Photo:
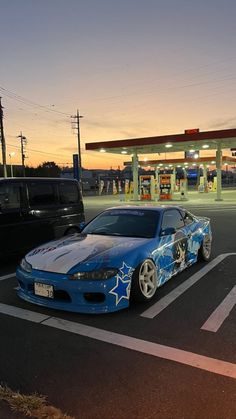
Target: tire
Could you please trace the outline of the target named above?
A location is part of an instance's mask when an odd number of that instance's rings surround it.
[[[146,259],[135,269],[132,280],[131,291],[131,300],[140,302],[147,301],[154,297],[157,289],[158,284],[157,271],[156,267],[154,263],[151,259]]]
[[[198,252],[198,260],[205,261],[209,261],[211,256],[211,247],[212,241],[210,236],[209,235],[205,235],[202,242]]]

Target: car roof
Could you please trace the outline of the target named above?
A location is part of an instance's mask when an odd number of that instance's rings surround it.
[[[174,209],[183,210],[185,209],[181,207],[176,205],[163,205],[157,206],[151,205],[145,206],[147,205],[126,205],[124,206],[117,206],[108,208],[105,210],[103,211],[116,210],[120,211],[125,210],[135,211],[140,210],[151,211],[162,212],[168,209]]]

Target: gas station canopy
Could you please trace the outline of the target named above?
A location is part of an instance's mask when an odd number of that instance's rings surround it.
[[[160,168],[166,166],[173,166],[190,165],[188,166],[194,165],[198,165],[198,166],[202,164],[211,165],[215,165],[216,163],[215,156],[207,156],[209,157],[187,158],[171,159],[159,160],[155,160],[139,161],[138,163],[140,167],[153,166],[155,167],[160,166]],[[222,165],[227,165],[232,166],[236,165],[236,158],[229,156],[222,156]],[[130,166],[132,162],[124,162],[124,166]]]
[[[190,130],[186,130],[184,134],[169,135],[149,137],[129,139],[106,141],[100,142],[86,143],[86,150],[112,153],[119,154],[131,154],[136,153],[138,154],[176,152],[190,151],[191,149],[202,150],[207,149],[209,150],[216,149],[220,146],[221,149],[226,149],[236,147],[236,129],[230,129],[199,132],[199,130],[194,129]]]
[[[133,180],[134,190],[134,200],[139,200],[139,180],[138,167],[140,163],[138,155],[143,154],[183,152],[187,152],[191,153],[195,151],[206,150],[216,150],[215,157],[208,161],[216,165],[217,179],[217,201],[222,201],[221,192],[222,188],[221,169],[223,163],[222,152],[223,149],[236,149],[236,129],[229,129],[199,132],[199,129],[191,129],[182,134],[170,135],[130,139],[86,143],[86,150],[111,153],[115,154],[132,155],[132,161]],[[191,161],[203,162],[203,157],[198,155],[198,159]],[[189,159],[182,159],[182,163],[188,163]],[[161,163],[167,164],[167,160],[163,160]],[[151,165],[149,160],[146,165]],[[180,164],[180,158],[177,163]],[[206,178],[206,173],[203,177]]]

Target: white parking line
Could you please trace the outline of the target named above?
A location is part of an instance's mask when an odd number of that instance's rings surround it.
[[[104,330],[74,322],[69,321],[54,317],[49,317],[44,315],[19,308],[2,304],[0,304],[0,313],[41,324],[75,334],[94,339],[128,349],[156,357],[186,365],[206,371],[216,374],[236,379],[236,364],[220,360],[175,348],[135,338]]]
[[[0,313],[25,320],[27,320],[36,323],[40,323],[45,320],[49,317],[48,315],[44,315],[40,313],[35,312],[23,309],[13,306],[8,305],[1,303],[0,304]]]
[[[236,253],[227,253],[219,255],[214,259],[210,262],[203,268],[187,280],[164,297],[142,313],[140,316],[152,319],[159,314],[174,301],[193,285],[217,265],[221,262],[227,257],[236,255]]]
[[[236,303],[236,286],[234,286],[230,292],[222,302],[211,315],[203,325],[201,329],[213,332],[217,332],[220,327],[225,320],[229,315],[232,309]]]
[[[3,280],[15,277],[15,272],[7,275],[1,276],[0,277],[0,281]]]
[[[222,212],[223,209],[224,213],[226,211],[230,211],[235,212],[236,210],[235,206],[233,209],[233,207],[231,208],[208,208],[207,211],[214,212]],[[207,210],[205,209],[204,209],[205,211]]]
[[[211,206],[205,207],[207,206],[201,205],[194,205],[190,206],[189,204],[188,209],[191,211],[195,211],[199,210],[200,211],[213,211],[217,212],[228,211],[236,211],[236,206],[215,207]]]

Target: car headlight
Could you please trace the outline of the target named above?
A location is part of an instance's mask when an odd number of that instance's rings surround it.
[[[23,258],[20,263],[20,267],[25,271],[30,273],[32,271],[32,267],[31,264],[26,261],[25,258]]]
[[[82,272],[78,272],[70,275],[69,278],[69,279],[74,280],[105,280],[110,278],[114,276],[118,273],[118,269],[116,268],[106,268],[108,269],[103,269],[95,271]]]

